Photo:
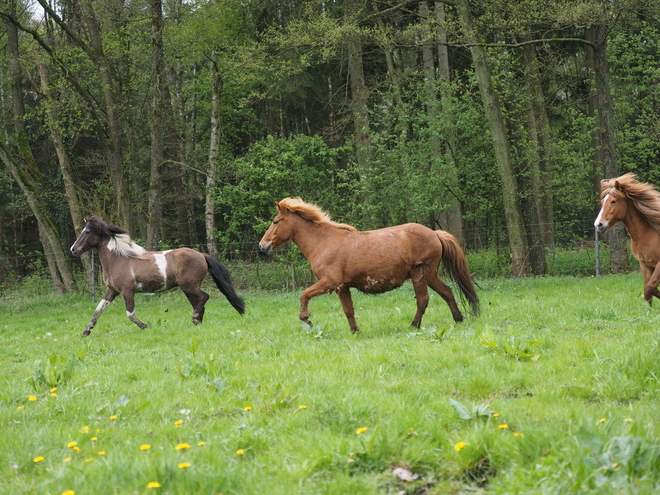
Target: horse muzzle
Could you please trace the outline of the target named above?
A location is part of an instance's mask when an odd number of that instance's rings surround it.
[[[268,254],[272,251],[272,243],[270,242],[260,242],[259,245],[260,250],[265,253]]]
[[[81,251],[75,248],[75,246],[71,246],[70,250],[73,255],[76,256],[80,256],[81,252]]]
[[[609,226],[610,225],[606,222],[595,222],[594,225],[598,232],[600,233],[604,233],[608,230]]]

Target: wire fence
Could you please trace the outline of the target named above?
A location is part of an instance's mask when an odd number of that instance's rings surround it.
[[[256,242],[219,243],[220,261],[229,268],[234,284],[238,289],[281,290],[293,290],[314,283],[315,277],[306,261],[298,249],[290,244],[278,250],[274,256],[267,256],[259,250]],[[544,245],[546,273],[552,275],[568,275],[597,276],[609,271],[609,248],[603,237],[599,238],[592,225],[585,222],[554,223],[556,242],[552,245]],[[466,249],[470,270],[478,278],[484,279],[510,276],[510,249],[506,232],[502,229],[495,229],[485,232],[481,228],[480,233],[482,239],[489,238],[486,247]],[[43,252],[36,251],[28,253],[0,253],[0,296],[20,284],[25,278],[41,278],[47,286],[49,274],[46,258]],[[72,267],[79,288],[96,298],[103,287],[102,270],[96,256],[92,265],[92,274],[83,273],[82,261],[66,251],[66,260]],[[467,228],[464,232],[466,239],[476,234]],[[200,251],[205,251],[205,245],[187,246]],[[205,283],[212,284],[208,278]]]

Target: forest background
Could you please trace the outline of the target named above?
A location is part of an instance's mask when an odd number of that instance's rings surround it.
[[[0,162],[0,288],[34,273],[49,273],[58,291],[75,292],[82,288],[76,276],[80,269],[68,251],[87,215],[95,213],[126,229],[150,250],[188,245],[226,259],[253,262],[257,256],[257,243],[274,214],[274,202],[286,196],[300,196],[325,208],[336,219],[367,230],[412,221],[453,232],[468,252],[495,250],[507,259],[508,273],[517,277],[547,273],[548,256],[557,249],[592,245],[600,180],[632,170],[642,180],[660,184],[660,3],[656,0],[452,0],[438,1],[124,0],[0,0]],[[625,235],[621,229],[608,235],[611,271],[627,270]],[[84,272],[90,273],[90,258],[82,257]]]

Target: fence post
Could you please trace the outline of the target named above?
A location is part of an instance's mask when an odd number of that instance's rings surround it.
[[[97,300],[96,299],[96,286],[95,267],[95,263],[94,250],[92,250],[91,253],[91,296],[93,301]]]
[[[599,277],[600,267],[599,245],[599,242],[598,229],[595,229],[595,250],[596,264],[596,268],[595,277]]]

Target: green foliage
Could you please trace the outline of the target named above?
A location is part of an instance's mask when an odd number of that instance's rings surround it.
[[[53,354],[44,361],[40,359],[36,360],[34,364],[34,373],[31,379],[34,390],[41,390],[45,387],[50,388],[58,387],[64,385],[72,379],[77,363],[77,359],[64,357],[64,356]]]
[[[535,361],[540,358],[540,354],[533,351],[532,348],[539,344],[539,339],[530,340],[519,336],[513,333],[509,332],[506,338],[498,338],[492,330],[486,329],[480,336],[480,340],[483,346],[490,348],[499,353],[517,360],[526,360]]]
[[[466,406],[455,400],[450,398],[449,401],[452,407],[453,407],[461,420],[470,420],[489,419],[496,413],[490,409],[490,403],[488,402],[478,405],[473,406],[471,413]]]
[[[247,155],[235,161],[235,177],[231,184],[226,184],[219,188],[215,203],[224,214],[225,226],[219,234],[222,242],[243,241],[257,242],[266,230],[275,214],[274,202],[289,196],[299,196],[308,201],[330,210],[339,219],[349,211],[350,205],[343,201],[346,185],[342,180],[342,169],[340,161],[345,148],[330,148],[321,138],[300,135],[290,139],[269,138],[251,147]]]

